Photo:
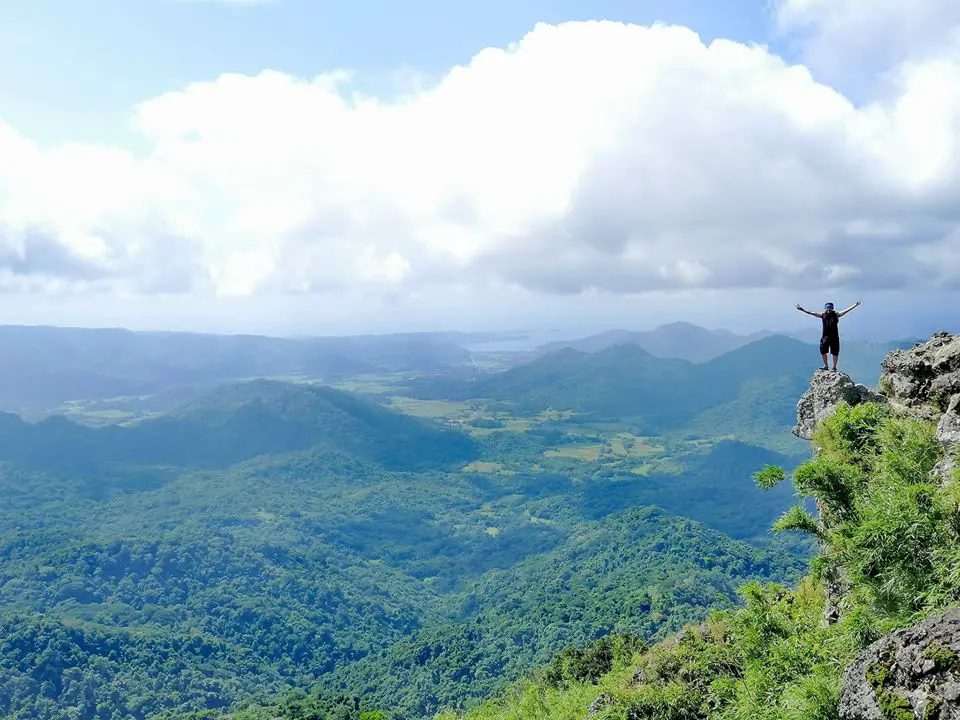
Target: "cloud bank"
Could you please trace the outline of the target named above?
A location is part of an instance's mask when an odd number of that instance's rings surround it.
[[[850,23],[875,23],[874,43],[899,43],[886,68],[893,92],[858,106],[799,65],[790,65],[766,48],[719,40],[706,45],[688,28],[597,22],[539,25],[509,48],[488,48],[429,87],[387,99],[357,94],[346,71],[333,71],[308,80],[268,70],[254,76],[229,74],[151,99],[135,109],[135,122],[148,150],[138,155],[118,147],[81,145],[41,148],[0,118],[0,289],[17,292],[185,293],[227,295],[360,292],[390,296],[447,288],[512,287],[543,294],[632,293],[681,289],[958,289],[960,279],[960,48],[957,3],[926,1],[917,27],[899,25],[895,1],[788,0],[780,6],[778,19],[814,52],[834,46]]]

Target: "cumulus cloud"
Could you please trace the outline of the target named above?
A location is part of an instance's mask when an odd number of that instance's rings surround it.
[[[937,58],[946,54],[956,56],[960,23],[960,4],[952,0],[846,0],[780,0],[775,16],[782,31],[795,34],[802,43],[804,60],[828,76],[839,77],[850,74],[863,78],[876,77],[908,60]]]
[[[960,61],[946,51],[902,64],[892,96],[861,106],[764,48],[720,40],[707,44],[683,27],[581,22],[538,26],[510,48],[485,50],[432,85],[388,100],[359,94],[343,70],[305,80],[269,70],[254,76],[227,75],[149,100],[136,109],[136,124],[150,150],[142,155],[103,145],[39,148],[16,129],[0,124],[0,285],[97,288],[130,293],[207,291],[225,295],[285,292],[411,293],[423,288],[513,286],[541,293],[572,294],[592,289],[620,293],[699,288],[948,288],[956,284],[960,174]],[[832,14],[816,16],[814,0],[791,0],[781,7],[781,21],[833,28]]]

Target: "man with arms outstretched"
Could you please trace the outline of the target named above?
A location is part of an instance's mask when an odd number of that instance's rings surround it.
[[[839,319],[863,303],[859,299],[855,304],[839,312],[835,312],[833,302],[827,302],[822,313],[813,312],[805,309],[798,304],[797,309],[805,313],[822,319],[823,328],[819,346],[824,370],[828,370],[828,353],[832,355],[833,365],[832,370],[837,372],[838,359],[840,350],[839,327]]]

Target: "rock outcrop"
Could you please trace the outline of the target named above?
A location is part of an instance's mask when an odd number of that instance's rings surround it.
[[[864,385],[855,383],[849,376],[844,373],[825,370],[817,370],[812,379],[810,387],[801,398],[797,407],[797,423],[793,430],[795,436],[808,440],[813,440],[813,432],[820,421],[833,414],[840,403],[845,402],[849,405],[855,405],[867,402],[885,402],[885,398]]]
[[[896,631],[877,641],[861,653],[845,672],[839,711],[842,720],[908,720],[914,718],[928,720],[960,720],[960,607],[911,627]],[[855,382],[846,375],[822,370],[815,373],[809,389],[798,402],[795,435],[812,441],[816,425],[833,413],[842,401],[852,405],[875,401],[888,402],[895,412],[937,422],[937,438],[944,450],[944,459],[937,468],[943,480],[952,478],[960,457],[960,335],[939,332],[929,340],[910,349],[891,352],[883,361],[879,394]],[[843,582],[827,586],[826,622],[836,622],[845,590]]]
[[[944,450],[944,459],[938,466],[937,471],[944,480],[950,480],[957,466],[957,455],[960,451],[960,336],[942,332],[934,335],[931,339],[908,350],[900,350],[889,353],[883,361],[880,382],[881,390],[895,409],[939,423],[936,435]]]
[[[840,717],[844,720],[873,720],[921,718],[925,720],[960,720],[960,607],[941,615],[934,616],[913,627],[896,631],[876,642],[860,654],[845,673],[840,705]]]
[[[587,713],[588,717],[591,717],[596,715],[605,709],[616,704],[616,699],[608,693],[602,693],[589,705]]]
[[[960,392],[951,397],[946,411],[940,419],[937,428],[937,438],[944,450],[944,460],[939,463],[937,469],[940,474],[945,480],[950,479],[956,469],[960,452]]]
[[[882,362],[880,389],[890,400],[893,405],[918,411],[934,418],[946,410],[951,397],[960,392],[960,336],[940,331],[928,341],[908,350],[899,350],[889,353]]]

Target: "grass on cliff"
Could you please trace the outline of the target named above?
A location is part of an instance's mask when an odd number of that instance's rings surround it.
[[[588,715],[597,720],[691,720],[697,718],[724,720],[836,720],[843,670],[860,650],[894,628],[911,625],[931,613],[960,603],[960,479],[943,484],[933,471],[942,454],[931,423],[894,417],[884,405],[865,404],[852,408],[843,406],[817,429],[814,442],[822,451],[795,471],[792,480],[799,496],[815,500],[820,512],[815,517],[800,503],[774,525],[777,532],[805,532],[817,536],[822,548],[808,575],[795,589],[752,583],[742,587],[743,606],[714,612],[708,621],[649,649],[623,638],[608,638],[587,647],[567,651],[502,697],[464,714],[449,712],[441,720],[580,720]],[[769,489],[785,479],[783,469],[768,466],[756,474],[757,485]],[[824,623],[828,587],[833,588],[839,617],[835,622]]]

